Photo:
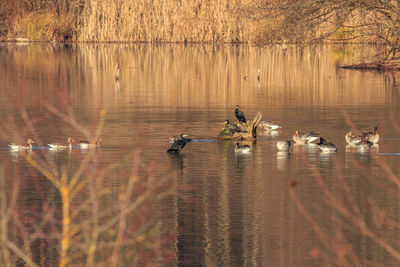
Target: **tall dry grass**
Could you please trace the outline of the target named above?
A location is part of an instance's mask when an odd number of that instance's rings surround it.
[[[67,1],[45,0],[32,3],[20,0],[14,4],[14,16],[8,20],[8,34],[12,36],[28,37],[32,40],[57,40],[68,39],[85,42],[244,42],[249,40],[248,30],[243,19],[238,11],[241,7],[244,0],[220,0],[216,1],[204,0],[168,0],[164,1],[158,0],[118,0],[114,1],[108,0],[95,0],[83,1],[79,0]],[[7,9],[0,7],[0,11]]]

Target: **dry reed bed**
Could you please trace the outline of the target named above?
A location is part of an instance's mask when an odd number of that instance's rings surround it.
[[[102,0],[78,1],[40,1],[30,4],[21,0],[2,9],[4,13],[9,13],[12,7],[14,16],[7,16],[6,21],[10,30],[8,35],[18,37],[26,37],[32,40],[63,40],[68,39],[78,41],[89,42],[229,42],[248,41],[248,31],[244,21],[238,14],[244,0],[231,1],[227,0],[212,1],[206,0],[168,0],[164,1],[142,0],[137,1],[133,0],[118,1]]]

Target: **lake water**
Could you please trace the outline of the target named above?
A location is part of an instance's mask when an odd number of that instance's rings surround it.
[[[303,48],[274,46],[264,48],[224,45],[82,45],[0,44],[0,171],[1,265],[33,261],[40,266],[53,266],[62,261],[72,266],[271,266],[372,265],[393,266],[399,264],[400,128],[399,123],[400,77],[398,73],[345,70],[336,66],[355,63],[380,51],[375,47],[328,45]],[[251,155],[239,155],[234,152],[235,142],[215,139],[225,119],[235,121],[234,110],[236,103],[250,120],[260,110],[264,120],[276,121],[283,127],[275,132],[259,131]],[[317,146],[295,144],[288,153],[277,151],[276,140],[290,140],[296,130],[317,132],[338,147],[337,153],[321,153]],[[362,153],[345,146],[345,133],[351,128],[370,131],[378,125],[381,139],[378,147]],[[82,150],[75,145],[72,150],[49,150],[45,144],[65,141],[68,136],[77,140],[91,140],[98,136],[102,138],[101,148]],[[195,141],[187,144],[179,155],[167,154],[170,136],[186,133]],[[13,152],[6,145],[12,142],[25,143],[28,138],[36,140],[32,152]],[[115,79],[117,62],[120,70],[119,81]]]

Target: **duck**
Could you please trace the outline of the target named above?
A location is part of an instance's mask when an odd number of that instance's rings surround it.
[[[14,144],[9,144],[10,149],[15,151],[22,150],[32,150],[32,144],[36,142],[35,141],[31,139],[29,139],[27,140],[28,146],[20,145],[16,144],[12,143]]]
[[[190,140],[186,138],[189,136],[185,134],[181,134],[180,137],[180,139],[174,141],[174,142],[171,146],[167,151],[168,153],[175,154],[179,153],[183,148],[189,141],[187,140]]]
[[[266,130],[274,130],[280,128],[282,128],[280,127],[282,126],[277,123],[270,121],[264,121],[259,124],[261,128],[264,128]]]
[[[345,138],[346,141],[349,145],[354,147],[355,146],[360,142],[361,142],[361,138],[358,136],[356,136],[351,130],[346,133]]]
[[[297,143],[302,144],[311,143],[319,139],[321,137],[317,134],[312,132],[307,132],[303,133],[298,131],[295,131],[295,133],[293,136],[293,140]]]
[[[373,131],[367,132],[363,132],[363,137],[364,135],[365,139],[373,143],[373,144],[377,144],[379,141],[379,137],[378,128],[379,127],[375,126]]]
[[[361,152],[364,152],[369,150],[373,145],[373,143],[365,138],[361,138],[361,140],[356,146],[357,150]]]
[[[58,143],[54,143],[48,144],[46,145],[50,146],[50,149],[72,149],[72,142],[76,141],[70,137],[68,137],[67,140],[67,145],[65,145]]]
[[[235,124],[230,122],[229,120],[225,120],[224,123],[224,129],[228,129],[231,133],[240,132],[248,133],[246,132],[248,131],[243,130]]]
[[[288,151],[290,149],[291,143],[294,141],[277,141],[277,146],[278,150],[283,151]]]
[[[239,110],[239,106],[237,105],[236,104],[235,111],[235,117],[239,120],[237,121],[246,123],[246,119],[244,114],[243,112]]]
[[[84,140],[79,142],[79,147],[84,149],[89,148],[99,148],[100,146],[100,142],[103,140],[99,137],[94,141],[86,141]]]
[[[250,153],[251,151],[251,146],[247,145],[241,145],[238,143],[236,143],[235,150],[236,153]]]
[[[317,144],[322,151],[323,152],[329,152],[329,153],[333,152],[337,152],[337,147],[332,143],[328,143],[324,138],[320,137],[320,142],[318,143]]]

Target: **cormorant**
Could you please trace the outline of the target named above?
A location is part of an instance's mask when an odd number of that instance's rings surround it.
[[[243,130],[235,124],[234,123],[230,123],[229,120],[225,120],[224,125],[225,129],[228,129],[232,134],[236,132],[245,132],[245,133],[248,131]]]
[[[189,142],[187,138],[186,140],[187,135],[183,134],[181,134],[179,140],[175,140],[175,141],[167,151],[169,153],[179,153],[183,148],[186,144],[187,143]]]
[[[239,110],[239,106],[237,104],[235,110],[235,115],[239,122],[242,122],[246,123],[246,119],[244,114],[243,112]]]

